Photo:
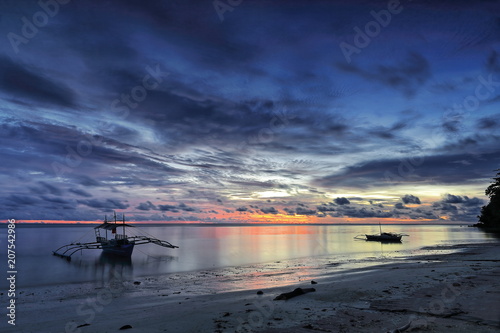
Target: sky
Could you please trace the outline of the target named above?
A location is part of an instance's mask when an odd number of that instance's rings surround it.
[[[4,0],[0,4],[0,178],[0,219],[85,221],[100,220],[114,211],[132,221],[155,221],[311,223],[368,222],[474,222],[487,199],[483,193],[500,166],[500,1],[300,1],[296,0],[136,1],[130,0],[84,1],[55,0],[27,1]]]

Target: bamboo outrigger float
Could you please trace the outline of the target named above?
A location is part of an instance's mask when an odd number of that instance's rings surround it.
[[[53,255],[61,257],[70,261],[73,254],[84,249],[102,249],[103,253],[107,253],[120,256],[127,257],[131,256],[135,245],[141,245],[151,243],[164,247],[173,248],[178,248],[178,246],[173,245],[166,241],[146,236],[127,236],[125,232],[126,228],[133,228],[134,226],[125,223],[125,218],[123,214],[122,223],[117,223],[116,214],[114,212],[114,223],[109,221],[105,218],[104,222],[94,228],[96,238],[95,242],[82,243],[78,242],[65,245],[62,246],[53,252]],[[122,228],[122,233],[117,233],[117,228]],[[108,231],[111,231],[111,235],[115,236],[108,238]],[[101,230],[105,231],[104,235],[101,235]]]

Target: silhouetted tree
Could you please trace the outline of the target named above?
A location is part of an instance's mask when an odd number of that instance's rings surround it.
[[[490,198],[490,202],[485,206],[483,206],[481,210],[481,214],[479,218],[480,225],[489,228],[500,228],[500,168],[497,171],[496,177],[493,178],[494,182],[485,190],[485,194]]]

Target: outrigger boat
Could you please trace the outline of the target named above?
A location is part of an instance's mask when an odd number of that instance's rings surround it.
[[[377,235],[365,235],[367,241],[372,241],[391,242],[401,242],[401,239],[403,235],[389,232],[383,232]]]
[[[95,242],[82,243],[78,242],[62,246],[53,252],[53,255],[61,257],[70,261],[73,254],[84,249],[102,249],[103,253],[104,253],[126,257],[131,257],[135,245],[140,245],[150,243],[169,248],[179,248],[166,241],[146,236],[127,236],[125,232],[126,228],[133,228],[134,226],[129,224],[125,224],[125,217],[123,214],[122,223],[117,223],[116,214],[114,212],[114,223],[107,220],[106,215],[104,222],[94,228],[96,240]],[[122,233],[117,233],[117,229],[122,228]],[[111,231],[111,237],[108,239],[108,231]],[[101,234],[102,229],[105,233]]]
[[[389,242],[398,243],[396,242],[401,242],[402,237],[405,236],[410,236],[406,234],[401,234],[389,232],[382,232],[381,225],[379,222],[380,234],[375,234],[371,235],[365,234],[366,239],[364,240],[369,241]],[[359,235],[354,238],[358,238],[361,235]]]

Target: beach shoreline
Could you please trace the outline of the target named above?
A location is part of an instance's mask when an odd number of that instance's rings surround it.
[[[178,274],[124,280],[117,271],[110,271],[108,281],[99,286],[94,283],[78,283],[69,285],[23,288],[18,296],[16,327],[8,325],[6,317],[0,325],[2,332],[118,332],[120,328],[130,324],[129,332],[308,332],[312,330],[330,332],[383,332],[401,328],[410,322],[407,332],[431,331],[476,332],[496,332],[500,328],[499,265],[498,243],[479,243],[424,248],[422,255],[409,258],[393,258],[355,268],[343,269],[332,265],[316,271],[317,276],[306,275],[309,279],[265,289],[258,289],[242,281],[241,290],[218,293],[219,289],[204,289],[203,277],[222,283],[226,280],[233,285],[245,276],[216,276],[216,271],[202,271],[194,275]],[[280,294],[299,288],[315,288],[315,291],[286,300],[273,300]],[[272,270],[259,278],[273,279]],[[2,296],[2,304],[6,298],[5,292]],[[311,284],[313,278],[317,284]]]

